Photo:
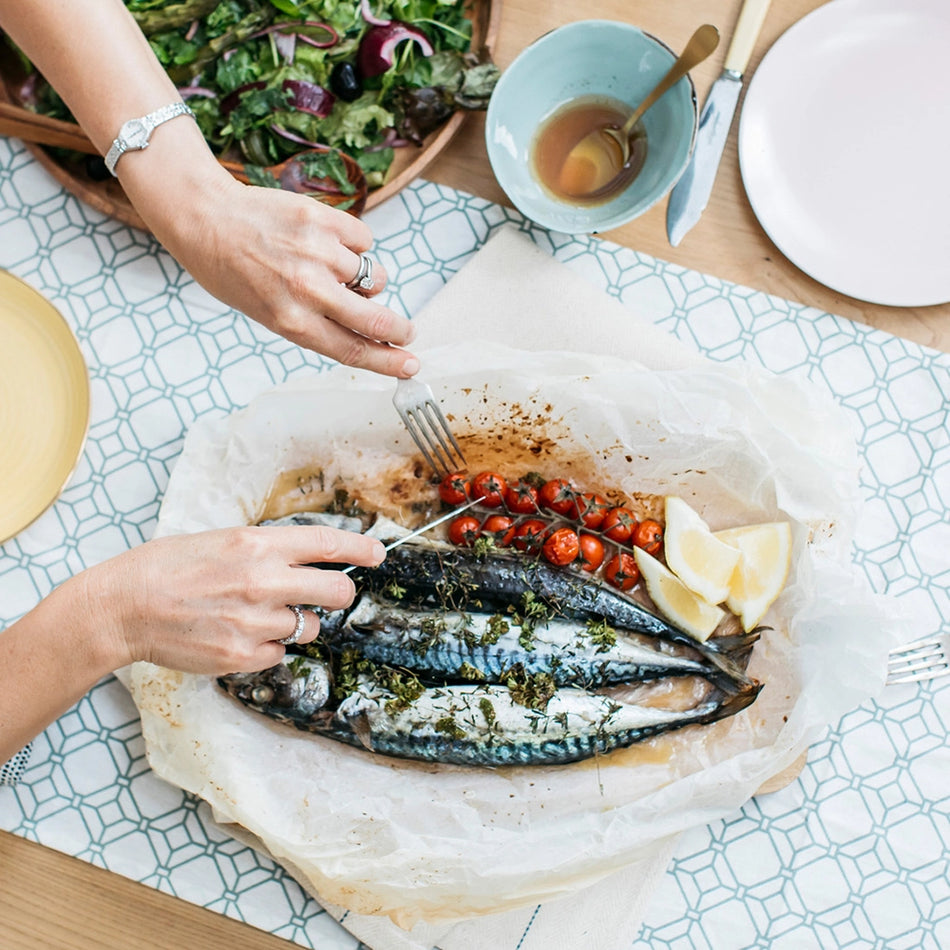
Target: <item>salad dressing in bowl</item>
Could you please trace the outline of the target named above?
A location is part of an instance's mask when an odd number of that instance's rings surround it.
[[[607,96],[591,95],[576,97],[555,110],[539,127],[531,144],[530,157],[532,174],[551,197],[569,204],[595,206],[609,201],[630,184],[645,164],[647,152],[647,136],[641,131],[632,137],[630,159],[626,167],[620,165],[618,149],[606,138],[594,161],[568,159],[574,147],[590,133],[606,127],[621,128],[629,115],[629,106],[619,100]],[[607,181],[607,186],[598,188],[596,183]]]

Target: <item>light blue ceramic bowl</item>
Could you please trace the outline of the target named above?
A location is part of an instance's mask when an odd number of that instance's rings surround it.
[[[533,138],[542,122],[564,103],[579,96],[604,95],[628,104],[632,112],[666,73],[677,56],[663,42],[627,23],[601,20],[585,20],[568,24],[546,34],[522,51],[502,75],[490,99],[486,123],[487,150],[494,174],[511,201],[526,217],[551,230],[567,233],[596,233],[617,227],[644,213],[670,190],[686,168],[693,145],[697,123],[696,93],[690,77],[684,77],[651,108],[642,120],[647,132],[648,150],[644,168],[625,191],[601,205],[586,208],[562,202],[544,191],[531,172],[530,154]]]

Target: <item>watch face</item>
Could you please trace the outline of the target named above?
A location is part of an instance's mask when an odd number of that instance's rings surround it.
[[[128,148],[137,149],[144,148],[148,142],[148,131],[144,123],[139,119],[132,119],[125,123],[121,131],[121,136]]]

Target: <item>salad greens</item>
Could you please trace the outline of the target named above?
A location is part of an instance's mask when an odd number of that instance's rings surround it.
[[[260,167],[275,164],[303,149],[322,146],[338,149],[359,162],[370,189],[383,183],[396,147],[417,144],[457,109],[485,108],[499,72],[470,51],[472,29],[464,0],[142,0],[124,0],[155,53],[193,111],[206,139],[216,153],[242,159],[253,182],[268,183]],[[35,108],[66,119],[69,111],[50,87],[37,83]],[[341,162],[325,161],[322,172],[352,190]]]

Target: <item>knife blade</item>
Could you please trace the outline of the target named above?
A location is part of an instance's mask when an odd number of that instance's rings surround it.
[[[479,503],[482,499],[476,498],[463,505],[456,507],[430,522],[393,541],[384,548],[387,553],[394,548],[421,535],[455,517]],[[348,573],[356,569],[357,565],[350,565],[342,570],[341,573]]]
[[[693,153],[686,169],[670,194],[667,210],[667,231],[670,244],[675,247],[699,219],[708,202],[741,92],[743,76],[770,4],[770,0],[744,0],[734,34],[727,53],[722,73],[712,86],[701,113]]]

